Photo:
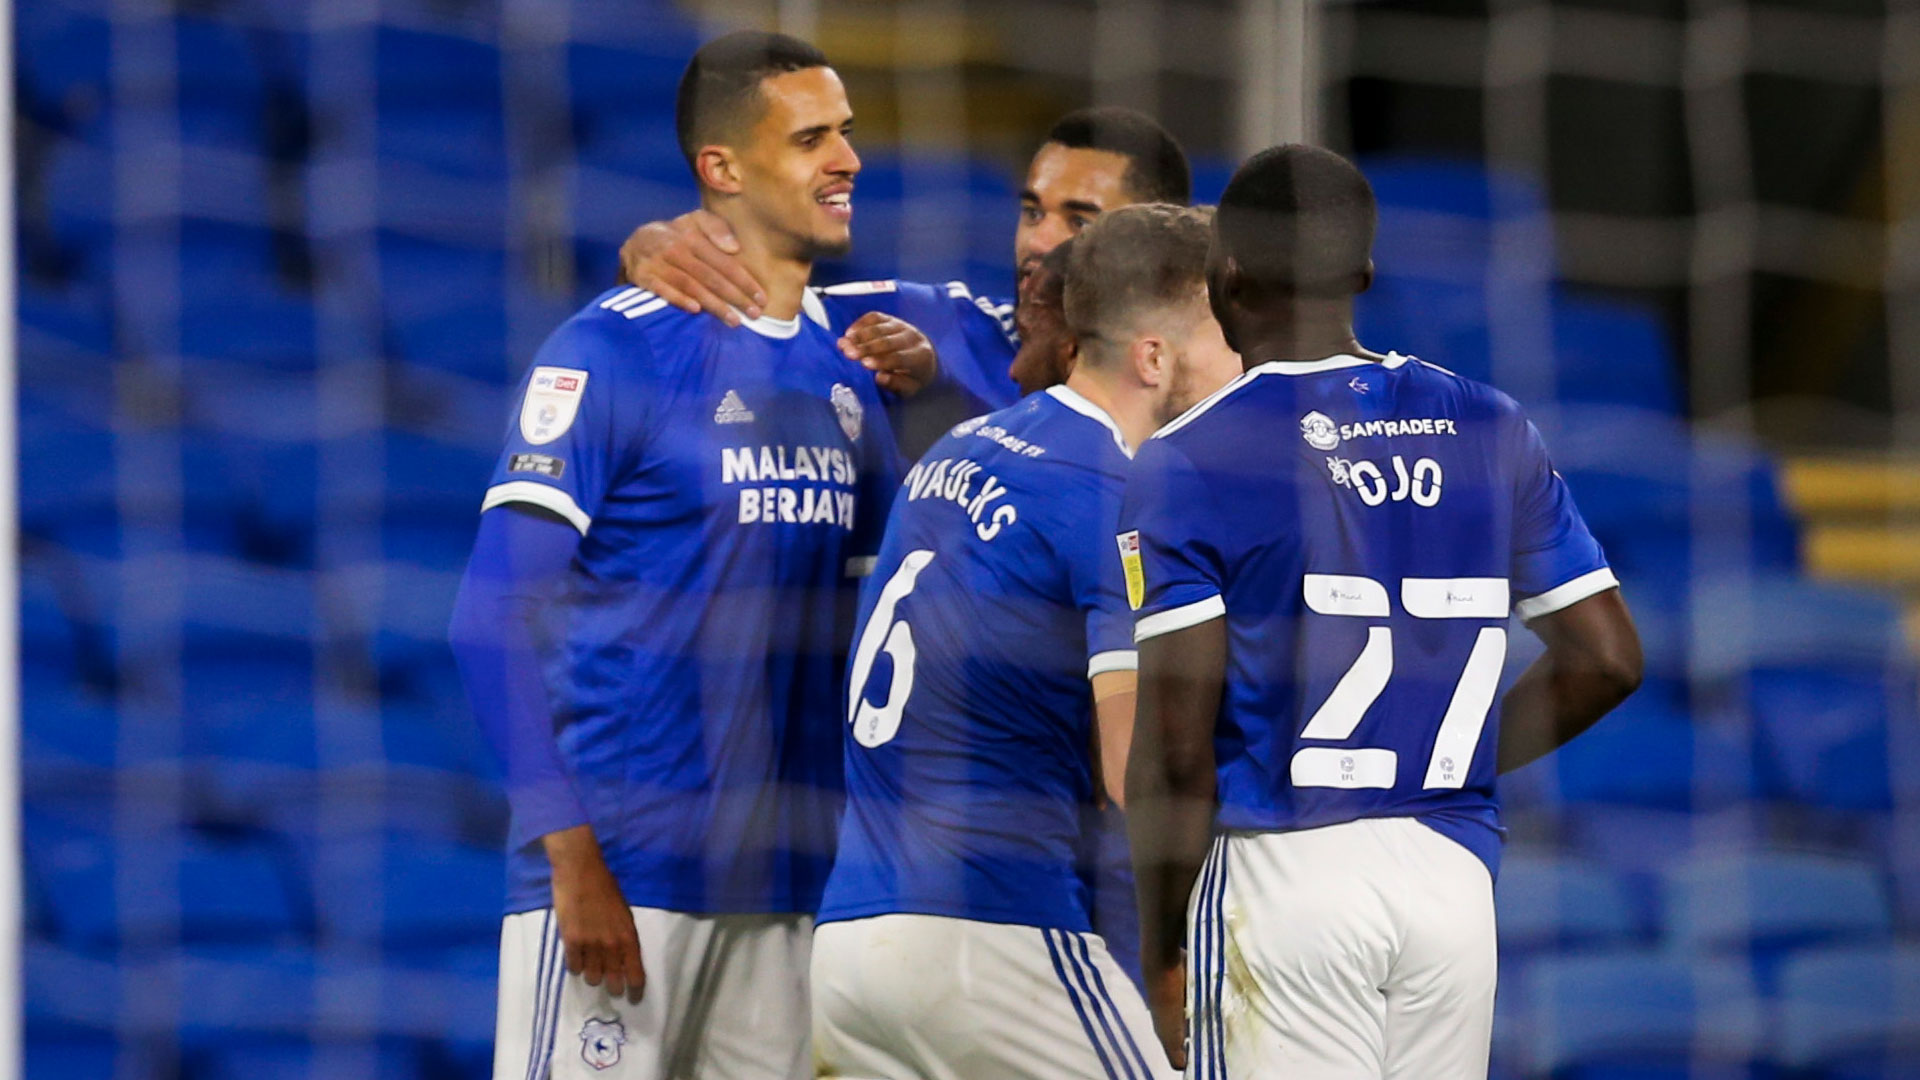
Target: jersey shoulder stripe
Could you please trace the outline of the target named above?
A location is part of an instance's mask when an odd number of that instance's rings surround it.
[[[817,288],[817,292],[829,296],[864,296],[898,292],[900,283],[895,279],[848,282]]]

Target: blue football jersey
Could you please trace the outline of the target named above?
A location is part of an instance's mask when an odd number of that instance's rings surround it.
[[[939,357],[940,371],[936,385],[958,390],[966,409],[962,418],[1010,406],[1022,396],[1008,372],[1019,347],[1013,321],[1014,304],[974,297],[966,285],[957,281],[939,285],[888,280],[836,284],[816,291],[834,329],[840,332],[867,312],[882,311],[912,324],[929,337]],[[929,439],[946,430],[944,426],[929,434]]]
[[[908,474],[893,508],[879,562],[863,589],[849,681],[847,792],[839,855],[822,904],[821,921],[912,912],[1087,932],[1090,927],[1078,864],[1083,809],[1093,796],[1091,675],[1135,666],[1131,616],[1107,524],[1116,521],[1129,456],[1108,415],[1064,386],[954,428]]]
[[[854,594],[848,577],[870,565],[899,475],[898,455],[870,374],[841,355],[816,300],[792,321],[761,319],[740,328],[678,310],[636,288],[606,293],[555,331],[532,363],[484,508],[516,503],[546,508],[578,527],[583,537],[549,633],[555,650],[548,675],[558,744],[612,871],[632,904],[691,912],[807,912],[814,909],[831,860],[841,787],[839,708]],[[509,905],[513,911],[549,904],[549,868],[538,844],[525,844],[510,855]]]
[[[1226,684],[1215,735],[1221,827],[1248,830],[1300,830],[1368,817],[1413,817],[1456,839],[1497,870],[1500,833],[1495,792],[1498,700],[1510,613],[1533,619],[1617,584],[1533,427],[1504,393],[1397,354],[1382,363],[1351,357],[1257,366],[1162,430],[1142,448],[1129,482],[1119,538],[1141,640],[1224,616],[1230,645]]]

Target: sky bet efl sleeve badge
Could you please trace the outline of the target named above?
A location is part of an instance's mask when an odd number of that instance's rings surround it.
[[[863,428],[863,408],[856,393],[850,387],[836,382],[830,390],[830,401],[842,430],[850,441],[858,441]]]
[[[1120,534],[1116,537],[1122,562],[1129,605],[1136,612],[1144,602],[1144,577],[1139,532],[1135,530]]]
[[[524,399],[519,421],[520,432],[528,444],[539,445],[551,442],[566,432],[576,417],[588,375],[584,370],[550,366],[538,366],[533,370]]]

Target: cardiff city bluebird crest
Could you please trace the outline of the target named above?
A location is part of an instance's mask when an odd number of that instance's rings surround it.
[[[849,440],[858,440],[863,428],[863,408],[855,392],[845,384],[835,383],[830,392],[830,401],[843,431]]]
[[[584,1061],[596,1070],[605,1070],[619,1063],[621,1056],[621,1048],[628,1039],[623,1024],[618,1018],[604,1019],[590,1017],[585,1022],[580,1032],[581,1054]]]

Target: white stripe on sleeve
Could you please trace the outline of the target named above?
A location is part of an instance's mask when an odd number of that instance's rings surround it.
[[[1134,641],[1139,643],[1154,637],[1191,627],[1226,615],[1223,598],[1217,594],[1205,599],[1136,619]]]
[[[1618,587],[1619,583],[1610,568],[1603,567],[1582,575],[1536,596],[1520,601],[1515,605],[1515,611],[1525,622],[1555,612],[1608,589]]]
[[[584,536],[591,525],[591,519],[567,492],[553,486],[533,481],[510,481],[488,488],[481,508],[482,512],[509,503],[525,503],[546,509],[558,515],[571,524]]]

